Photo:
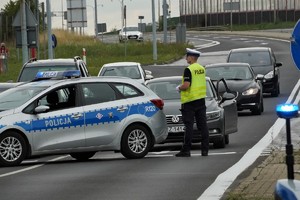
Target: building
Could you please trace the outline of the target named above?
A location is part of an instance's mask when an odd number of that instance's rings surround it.
[[[189,27],[223,26],[231,24],[235,24],[239,25],[246,24],[254,24],[278,22],[288,22],[286,21],[296,22],[300,17],[300,0],[179,0],[180,18],[180,22],[185,24]]]

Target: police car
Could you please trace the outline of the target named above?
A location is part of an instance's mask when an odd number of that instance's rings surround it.
[[[77,160],[86,160],[92,157],[97,151],[108,150],[120,151],[124,157],[131,159],[144,157],[155,143],[159,143],[166,139],[167,133],[166,121],[163,111],[164,102],[153,92],[145,86],[132,79],[121,77],[96,77],[70,78],[80,76],[80,71],[73,72],[42,72],[37,75],[37,81],[25,83],[0,93],[0,166],[14,166],[20,164],[24,159],[35,155],[68,153]],[[68,77],[68,79],[56,80],[58,76]]]

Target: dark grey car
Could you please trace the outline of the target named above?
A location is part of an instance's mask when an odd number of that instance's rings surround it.
[[[217,91],[212,83],[209,78],[206,78],[207,84],[207,91],[206,104],[207,110],[206,114],[209,131],[209,137],[210,143],[213,143],[214,148],[224,148],[225,144],[229,144],[229,134],[237,131],[237,107],[235,97],[233,94],[225,93],[222,97],[218,95]],[[180,110],[181,105],[180,98],[180,93],[177,92],[175,88],[180,84],[182,80],[182,76],[173,76],[169,77],[165,77],[157,78],[147,81],[146,85],[165,101],[164,112],[166,116],[168,128],[168,138],[162,143],[177,142],[182,142],[184,135],[184,127]],[[193,142],[200,142],[200,136],[195,123],[194,128],[194,135]]]
[[[252,114],[260,115],[264,110],[262,87],[261,81],[257,78],[256,78],[254,73],[252,69],[248,63],[216,63],[214,64],[210,64],[205,66],[206,70],[206,75],[211,78],[212,82],[215,83],[223,77],[226,81],[227,85],[230,90],[238,92],[237,98],[237,102],[238,110],[240,111],[248,109],[252,112]],[[221,87],[220,88],[219,92],[222,92]]]
[[[271,96],[277,97],[280,93],[280,74],[279,67],[282,66],[282,63],[276,61],[275,55],[271,48],[267,47],[250,47],[248,48],[242,48],[232,49],[228,55],[227,62],[233,62],[248,63],[252,67],[254,72],[256,75],[261,74],[264,76],[262,83],[263,87],[263,93],[271,93]]]

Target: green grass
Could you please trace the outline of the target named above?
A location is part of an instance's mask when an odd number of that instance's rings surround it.
[[[181,44],[171,43],[167,44],[157,43],[157,51],[158,57],[156,61],[153,60],[153,51],[152,42],[148,41],[137,43],[139,42],[130,42],[126,43],[126,57],[125,54],[125,43],[106,44],[94,39],[93,37],[87,36],[81,36],[77,34],[61,30],[54,30],[53,33],[57,36],[58,44],[54,51],[55,58],[72,58],[75,56],[82,56],[82,49],[86,48],[86,58],[89,72],[94,76],[97,75],[100,69],[103,64],[113,62],[130,61],[139,62],[143,65],[167,63],[176,60],[181,59],[185,53],[185,48],[193,46],[186,44]],[[22,67],[22,49],[16,49],[13,45],[13,43],[7,43],[9,49],[8,72],[4,74],[0,74],[0,82],[5,82],[11,80],[15,81]],[[47,59],[48,54],[46,49],[47,45],[44,40],[44,35],[40,35],[40,48],[39,59]]]
[[[153,53],[152,42],[148,41],[142,42],[143,43],[131,42],[127,43],[126,48],[126,57],[125,54],[125,44],[123,43],[106,44],[96,40],[92,37],[88,36],[81,36],[77,34],[61,30],[54,30],[53,33],[57,36],[58,44],[54,51],[55,58],[71,58],[75,56],[82,56],[82,48],[85,48],[87,52],[87,64],[91,75],[97,75],[102,65],[106,63],[124,61],[132,61],[139,62],[143,65],[154,64],[154,63],[159,64],[168,63],[180,59],[185,53],[185,47],[192,47],[192,45],[171,43],[167,44],[157,43],[157,53],[158,57],[156,61],[153,60]],[[7,42],[10,53],[8,61],[8,72],[4,74],[0,74],[0,82],[5,82],[11,80],[15,81],[22,67],[22,49],[16,49],[14,45],[15,41]],[[232,30],[235,31],[260,30],[265,29],[275,29],[292,28],[295,26],[295,22],[279,22],[275,23],[267,23],[256,25],[234,25]],[[39,59],[47,59],[48,52],[44,49],[47,44],[44,40],[45,36],[41,33],[40,38],[40,48]],[[113,33],[117,35],[117,32]]]
[[[255,24],[245,25],[235,25],[232,27],[232,31],[241,31],[254,30],[258,30],[275,29],[280,29],[293,28],[295,26],[296,22],[278,22],[276,23],[269,23]],[[230,29],[230,26],[228,26],[228,29]]]

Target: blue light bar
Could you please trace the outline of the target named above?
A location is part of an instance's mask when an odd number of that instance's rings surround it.
[[[36,75],[35,80],[46,79],[57,79],[72,78],[76,78],[81,77],[81,74],[79,70],[71,70],[67,71],[50,71],[38,72]]]
[[[35,79],[44,79],[57,77],[58,73],[58,71],[46,71],[42,72],[38,72],[36,75]]]
[[[72,77],[76,78],[81,77],[81,74],[79,70],[71,70],[67,71],[64,71],[62,76],[68,78],[72,78]]]
[[[293,118],[298,117],[298,112],[299,108],[298,105],[292,104],[281,104],[276,106],[276,110],[278,117],[287,119],[289,118]]]

